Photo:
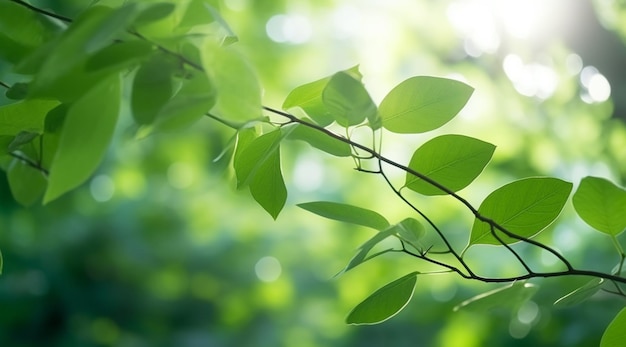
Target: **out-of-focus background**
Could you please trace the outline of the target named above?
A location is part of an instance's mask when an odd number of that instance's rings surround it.
[[[383,256],[337,278],[333,278],[372,231],[322,219],[295,207],[296,203],[318,200],[345,202],[376,210],[394,223],[412,214],[377,177],[353,171],[351,160],[331,158],[295,141],[283,150],[284,170],[290,194],[287,207],[275,222],[243,191],[235,190],[231,170],[219,156],[232,133],[208,118],[182,133],[157,135],[140,141],[127,139],[122,129],[104,164],[87,184],[47,206],[24,208],[12,201],[4,173],[0,171],[0,245],[5,263],[0,282],[0,346],[15,347],[42,346],[251,346],[597,346],[602,332],[623,304],[617,298],[600,294],[575,308],[555,309],[550,304],[585,280],[580,278],[533,281],[541,287],[535,298],[519,308],[480,312],[452,311],[453,307],[469,297],[499,286],[466,282],[452,275],[418,277],[416,295],[401,314],[378,326],[346,326],[343,319],[352,307],[386,283],[414,270],[433,269],[403,255]],[[624,186],[626,174],[626,5],[617,0],[450,0],[440,1],[324,0],[224,0],[216,4],[241,40],[237,44],[255,65],[265,91],[264,104],[279,108],[291,88],[359,64],[372,97],[379,102],[392,87],[411,75],[430,75],[457,78],[477,88],[468,106],[439,132],[466,134],[498,145],[490,168],[460,194],[476,205],[491,191],[510,180],[535,175],[551,175],[576,183],[585,175],[604,176]],[[592,230],[576,217],[569,202],[559,220],[537,238],[562,251],[576,266],[609,272],[618,259],[608,238]],[[466,245],[472,218],[448,197],[427,198],[411,195],[411,199],[434,219],[459,249]],[[466,257],[486,275],[510,274],[520,270],[512,258],[494,247],[474,246]],[[415,148],[434,134],[404,136],[385,135],[384,155],[406,164]],[[87,1],[43,0],[32,3],[71,17],[87,5]],[[557,267],[554,257],[517,245],[538,270]]]

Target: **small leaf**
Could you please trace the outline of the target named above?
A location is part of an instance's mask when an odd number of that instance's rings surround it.
[[[449,79],[425,76],[420,76],[407,79],[391,90],[381,103],[379,109],[383,127],[391,132],[400,133],[421,133],[436,129],[448,122],[464,107],[473,92],[473,88],[461,82]]]
[[[623,308],[611,322],[608,326],[603,335],[600,342],[600,347],[620,347],[624,346],[624,341],[626,341],[626,308]]]
[[[366,119],[376,119],[377,111],[376,106],[360,81],[346,72],[341,71],[332,76],[323,90],[322,97],[323,102],[326,108],[337,123],[345,127],[360,124]]]
[[[237,187],[240,188],[248,184],[251,178],[255,173],[259,165],[268,160],[272,153],[278,150],[282,136],[280,129],[272,131],[250,141],[241,151],[234,162],[234,167],[237,179]]]
[[[229,47],[217,47],[209,42],[202,51],[202,64],[207,73],[208,78],[215,84],[215,88],[218,92],[217,96],[217,100],[213,111],[220,116],[230,120],[247,120],[261,117],[261,88],[254,72],[249,63],[245,60],[241,54]]]
[[[483,201],[478,210],[481,215],[491,219],[510,232],[525,238],[530,238],[548,226],[560,213],[567,199],[572,188],[572,184],[555,178],[541,178],[537,177],[522,179],[508,184],[499,188],[493,192]],[[500,245],[499,241],[491,234],[491,228],[488,223],[475,219],[471,233],[469,245],[478,244],[489,244]],[[508,244],[517,242],[520,240],[508,236],[499,231],[495,230],[503,241]]]
[[[591,280],[591,281],[560,298],[553,305],[562,307],[571,306],[577,305],[591,298],[594,294],[598,292],[601,286],[605,279],[599,279],[595,278]]]
[[[617,186],[608,180],[601,178],[588,176],[582,179],[579,187],[573,196],[572,201],[575,209],[579,216],[590,226],[604,233],[615,236],[623,232],[626,227],[626,190]]]
[[[407,218],[402,221],[391,228],[397,235],[400,239],[412,245],[415,249],[419,250],[423,248],[420,241],[425,234],[425,228],[420,222],[413,218]]]
[[[276,220],[285,203],[287,196],[287,192],[282,175],[280,163],[280,146],[266,158],[266,160],[259,165],[250,183],[250,191],[254,199]]]
[[[7,148],[7,152],[12,152],[17,150],[23,145],[29,143],[39,136],[41,134],[25,131],[21,131],[23,132],[18,133],[8,146]]]
[[[160,111],[168,101],[172,95],[173,89],[171,77],[172,65],[171,61],[160,55],[155,55],[152,59],[141,66],[136,73],[133,80],[131,98],[131,108],[133,116],[136,122],[141,125],[150,124],[154,121]]]
[[[105,80],[88,91],[70,107],[64,122],[57,151],[50,168],[48,187],[44,197],[44,204],[49,202],[86,181],[96,169],[104,156],[113,135],[118,116],[121,96],[119,75],[114,78]]]
[[[252,140],[240,151],[236,152],[236,159],[234,163],[237,180],[237,188],[250,184],[250,191],[254,199],[275,219],[283,207],[287,197],[287,193],[282,176],[280,165],[280,143],[283,137],[289,134],[287,130],[284,134],[280,128]]]
[[[283,110],[288,110],[299,107],[320,126],[325,127],[333,123],[334,119],[327,109],[322,98],[322,95],[331,77],[326,77],[304,85],[298,86],[289,93],[282,106]],[[343,71],[360,82],[361,76],[358,65]]]
[[[139,40],[131,40],[133,41],[116,42],[106,47],[89,57],[85,65],[85,69],[88,71],[95,71],[103,69],[121,69],[132,66],[140,61],[153,52],[153,48],[151,44],[145,41]]]
[[[133,25],[139,26],[152,23],[160,20],[167,17],[175,10],[176,6],[175,4],[166,2],[161,2],[159,3],[150,4],[146,3],[142,3],[141,11],[134,21]]]
[[[288,139],[301,140],[307,142],[312,146],[332,155],[340,157],[346,157],[352,154],[350,145],[337,139],[333,138],[307,126],[296,124],[293,131],[289,136]]]
[[[482,312],[496,308],[503,308],[507,307],[512,308],[516,308],[520,306],[532,297],[539,288],[535,285],[530,283],[518,282],[511,283],[513,284],[483,293],[464,301],[452,310],[457,311],[460,309]]]
[[[26,98],[28,93],[28,84],[26,83],[15,83],[7,90],[5,94],[8,99],[17,100],[22,100]]]
[[[346,204],[322,201],[318,201],[316,202],[303,203],[296,205],[301,208],[326,218],[364,226],[378,230],[382,230],[389,227],[389,222],[382,216],[376,212],[366,209]]]
[[[394,316],[405,307],[412,297],[417,278],[418,272],[413,272],[390,283],[379,289],[359,304],[351,311],[346,319],[346,323],[358,325],[363,324],[375,324],[380,323]]]
[[[489,161],[495,149],[495,145],[473,138],[460,135],[444,135],[435,138],[425,143],[414,152],[408,167],[428,177],[454,192],[461,190],[471,183],[482,171]],[[424,195],[442,195],[446,193],[414,175],[407,173],[405,185],[410,189]]]
[[[8,169],[7,176],[8,183],[12,194],[15,200],[23,206],[30,206],[40,199],[46,188],[47,181],[42,172],[32,167],[20,160],[14,159]]]
[[[326,108],[322,100],[322,93],[331,78],[327,77],[295,88],[289,93],[282,106],[283,110],[289,110],[295,107],[299,107],[319,125],[325,127],[331,124],[334,120]]]

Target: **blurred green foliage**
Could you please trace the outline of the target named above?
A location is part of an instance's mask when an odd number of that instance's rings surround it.
[[[393,224],[411,213],[378,179],[352,171],[351,161],[322,155],[295,141],[284,153],[283,166],[290,194],[286,209],[276,223],[236,188],[232,170],[220,156],[233,133],[219,124],[206,118],[190,129],[170,134],[153,135],[138,141],[120,129],[103,165],[88,183],[45,207],[22,208],[14,202],[0,170],[0,245],[5,266],[0,281],[0,346],[415,346],[596,346],[605,327],[618,311],[615,299],[601,293],[577,307],[552,309],[553,301],[585,282],[584,278],[545,280],[533,300],[516,310],[501,309],[490,312],[451,311],[459,302],[497,286],[463,282],[451,274],[418,279],[414,300],[398,316],[377,326],[346,326],[343,321],[350,309],[386,283],[414,270],[426,270],[410,258],[386,255],[336,279],[330,279],[347,264],[355,249],[373,234],[369,230],[320,219],[293,206],[298,203],[320,199],[352,203],[381,212]],[[373,99],[378,102],[396,83],[412,75],[455,76],[476,88],[470,103],[444,131],[470,135],[498,145],[491,165],[474,184],[461,192],[471,201],[478,204],[491,190],[513,179],[535,175],[551,175],[575,182],[589,174],[608,177],[623,186],[626,181],[626,133],[617,100],[626,83],[607,73],[612,99],[595,98],[583,75],[612,71],[610,66],[588,69],[587,56],[596,52],[572,51],[576,45],[557,35],[546,35],[553,14],[567,12],[564,0],[547,6],[531,0],[530,16],[537,19],[540,30],[523,36],[499,7],[506,6],[485,1],[271,1],[231,0],[214,2],[239,38],[238,46],[254,64],[265,90],[264,104],[279,106],[292,88],[358,64]],[[607,271],[614,263],[611,240],[595,233],[575,216],[572,206],[567,204],[561,220],[538,238],[557,247],[577,265]],[[443,197],[436,205],[422,206],[459,248],[467,243],[471,217]],[[507,267],[508,255],[486,245],[467,254],[487,274],[515,273],[520,269]],[[387,137],[383,153],[408,164],[413,147],[428,138],[417,135],[409,137]],[[72,18],[86,8],[84,1],[44,0],[31,2]],[[551,268],[556,260],[534,249],[519,249],[540,267]],[[597,3],[601,16],[624,16],[624,9]],[[2,81],[19,82],[11,72],[0,62]],[[595,21],[591,10],[581,23]],[[622,28],[608,27],[623,36]]]

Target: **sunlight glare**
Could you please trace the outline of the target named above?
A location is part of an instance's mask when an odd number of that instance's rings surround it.
[[[280,277],[282,270],[280,262],[275,257],[268,256],[260,258],[255,265],[255,272],[258,279],[264,282],[274,282]]]
[[[113,180],[107,175],[98,175],[91,180],[90,187],[90,192],[94,200],[101,202],[105,202],[111,199],[115,192],[115,186]]]
[[[266,33],[270,39],[278,43],[302,44],[307,42],[311,39],[312,33],[311,23],[307,17],[301,15],[291,14],[280,14],[271,17],[266,24]]]

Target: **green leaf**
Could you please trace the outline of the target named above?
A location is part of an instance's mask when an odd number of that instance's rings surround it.
[[[217,115],[230,120],[247,120],[261,117],[261,89],[253,69],[247,61],[236,51],[229,47],[217,47],[212,44],[207,44],[202,51],[202,64],[210,80],[213,81],[218,91],[217,100],[213,110]]]
[[[287,196],[287,192],[282,175],[280,163],[280,147],[279,147],[269,155],[266,160],[259,164],[257,169],[250,183],[250,191],[254,199],[276,220],[285,203]]]
[[[379,289],[359,304],[351,311],[346,319],[346,323],[358,325],[363,324],[375,324],[380,323],[392,317],[405,307],[412,297],[417,278],[418,272],[413,272],[390,283]]]
[[[622,347],[626,338],[626,308],[623,308],[611,322],[608,326],[603,335],[600,342],[600,347]]]
[[[366,209],[346,204],[322,201],[318,201],[316,202],[303,203],[296,205],[299,207],[326,218],[364,226],[378,230],[382,230],[389,227],[389,222],[382,216],[376,212]]]
[[[56,42],[54,46],[41,48],[47,54],[31,86],[31,91],[36,95],[39,90],[45,89],[56,80],[74,69],[86,60],[88,56],[109,45],[114,38],[125,31],[128,26],[138,14],[137,7],[133,5],[112,9],[100,6],[93,6],[89,8],[79,17],[72,24]]]
[[[143,125],[152,123],[155,119],[160,111],[169,100],[173,93],[173,88],[171,76],[172,66],[172,62],[161,55],[155,55],[152,59],[142,65],[136,73],[133,80],[131,98],[131,108],[133,116],[136,122]]]
[[[154,127],[154,131],[176,131],[187,127],[204,117],[207,112],[215,105],[217,89],[207,77],[204,73],[193,73],[189,79],[183,80],[182,85],[176,93],[162,109],[155,120]]]
[[[417,220],[413,218],[407,218],[395,225],[391,229],[400,239],[408,243],[416,249],[418,250],[423,249],[420,239],[424,236],[426,232],[424,226]]]
[[[0,135],[8,135],[13,136],[23,131],[36,132],[43,132],[44,120],[48,112],[59,104],[59,101],[49,100],[43,100],[33,99],[18,102],[0,107]]]
[[[8,1],[2,1],[0,4],[0,32],[12,40],[23,44],[29,47],[34,47],[39,45],[44,42],[48,35],[48,31],[43,22],[37,13],[15,3]]]
[[[471,183],[482,171],[489,161],[495,149],[495,145],[473,138],[460,135],[442,135],[425,143],[415,151],[408,166],[417,172],[422,174],[454,192],[461,190]],[[424,195],[442,195],[446,193],[414,175],[407,173],[405,186],[410,189]]]
[[[494,191],[483,201],[478,210],[481,215],[494,221],[509,231],[524,238],[530,238],[548,226],[560,213],[567,199],[572,188],[572,184],[555,178],[541,178],[537,177],[519,180],[508,184]],[[485,222],[475,219],[471,233],[469,245],[478,244],[490,244],[499,245],[500,243],[491,233],[490,225]],[[508,244],[518,242],[518,239],[509,237],[496,230],[503,241]]]
[[[86,71],[96,71],[104,69],[123,69],[132,66],[140,61],[153,52],[153,48],[151,44],[142,40],[131,40],[133,41],[116,42],[104,48],[88,58],[85,65]]]
[[[280,130],[276,130],[265,134],[264,134],[253,140],[243,149],[237,159],[234,163],[235,167],[235,173],[237,177],[237,188],[240,188],[248,184],[258,165],[266,160],[274,151],[278,150],[279,145],[282,138]]]
[[[141,11],[134,21],[133,25],[139,26],[150,23],[158,21],[169,16],[176,9],[176,5],[167,2],[153,3],[141,3],[141,5],[145,6],[141,8]]]
[[[332,76],[323,90],[322,97],[323,102],[326,108],[337,123],[345,127],[360,124],[366,119],[376,119],[377,113],[376,106],[360,81],[346,72],[341,71]]]
[[[41,171],[34,168],[22,161],[23,160],[14,159],[10,165],[7,174],[7,179],[12,195],[17,202],[24,206],[30,206],[40,199],[46,189],[47,181]]]
[[[15,83],[7,90],[5,94],[8,99],[17,100],[22,100],[26,98],[28,93],[28,84],[26,83]]]
[[[604,281],[604,279],[599,279],[595,278],[582,286],[555,301],[554,306],[564,307],[577,305],[585,301],[590,298],[596,293],[598,292],[600,288]]]
[[[320,126],[325,127],[333,123],[334,119],[325,106],[322,95],[331,78],[332,77],[326,77],[304,85],[298,86],[289,93],[282,106],[285,111],[290,110],[296,107],[300,108]],[[360,82],[361,75],[358,69],[358,65],[343,71]]]
[[[589,176],[582,179],[580,184],[572,199],[574,207],[579,216],[590,226],[604,233],[615,236],[623,232],[626,227],[626,190],[617,186],[611,182],[602,178]]]
[[[288,139],[301,140],[306,142],[316,148],[332,155],[340,157],[346,157],[352,154],[350,145],[337,139],[333,138],[307,126],[296,124],[293,131],[289,136]]]
[[[118,116],[120,105],[120,80],[119,75],[98,84],[88,91],[70,107],[64,122],[57,151],[51,165],[48,186],[44,198],[44,204],[49,202],[86,181],[96,169],[104,156],[113,135]]]
[[[319,125],[325,127],[331,124],[334,120],[333,118],[326,108],[322,100],[322,93],[331,78],[327,77],[327,78],[322,79],[297,87],[289,93],[282,106],[283,110],[289,110],[296,107],[299,107]]]
[[[235,155],[234,165],[237,178],[237,187],[240,188],[249,183],[251,193],[254,199],[275,219],[284,206],[287,197],[287,193],[282,176],[280,165],[280,143],[282,139],[288,132],[283,133],[282,129],[278,129],[251,140],[253,133],[247,132],[239,132],[244,136],[245,146],[240,150],[238,149]]]
[[[452,310],[457,311],[461,309],[482,312],[492,309],[499,308],[516,308],[520,306],[532,297],[538,289],[536,285],[529,283],[525,283],[520,281],[494,290],[483,293],[464,301]]]
[[[222,17],[218,11],[212,6],[207,3],[204,3],[205,8],[207,9],[215,21],[219,26],[222,32],[221,34],[222,38],[221,45],[228,45],[234,43],[238,41],[238,37],[233,31],[228,24]]]
[[[429,131],[440,127],[452,119],[465,105],[473,92],[473,88],[461,82],[449,79],[425,76],[419,76],[410,78],[402,82],[390,91],[380,104],[379,111],[382,118],[382,124],[385,129],[397,133],[420,133]]]
[[[29,143],[39,136],[41,134],[37,133],[25,131],[21,131],[23,132],[18,133],[7,147],[7,152],[12,152],[17,150],[23,145]]]

